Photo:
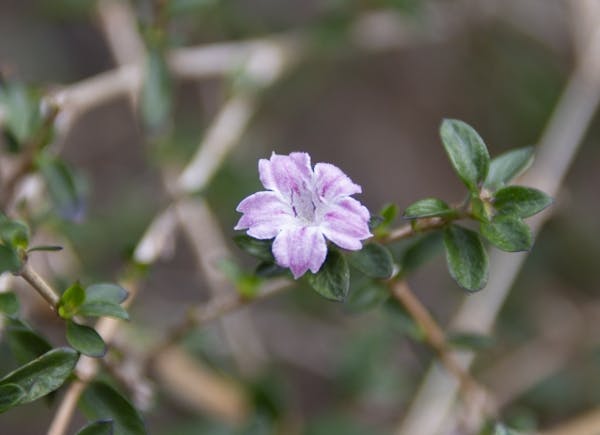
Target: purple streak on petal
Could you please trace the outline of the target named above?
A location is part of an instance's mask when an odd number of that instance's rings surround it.
[[[312,170],[310,166],[310,156],[306,153],[293,153],[288,156],[273,154],[269,160],[263,159],[259,160],[259,173],[260,179],[265,188],[281,193],[285,199],[291,199],[291,192],[295,191],[297,193],[311,188]]]
[[[251,236],[260,239],[269,239],[275,237],[281,230],[285,226],[291,223],[293,216],[291,207],[287,204],[274,192],[258,192],[244,199],[238,206],[236,210],[244,213],[234,228],[237,230],[248,229],[247,233]]]
[[[360,186],[354,183],[338,168],[332,164],[324,163],[317,163],[314,170],[315,174],[314,178],[315,182],[314,188],[319,197],[329,201],[341,196],[347,196],[363,192]]]
[[[309,268],[314,274],[319,270],[326,258],[327,250],[325,239],[317,227],[287,227],[274,239],[272,250],[278,265],[290,268],[295,279],[300,278]]]
[[[350,250],[359,250],[362,246],[361,240],[366,239],[372,236],[369,230],[368,225],[369,214],[368,210],[357,201],[352,198],[344,198],[334,205],[330,206],[328,210],[324,213],[322,222],[320,226],[325,237],[342,248]]]

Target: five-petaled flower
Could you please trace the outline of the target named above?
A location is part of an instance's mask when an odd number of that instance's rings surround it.
[[[358,250],[362,248],[361,241],[372,236],[369,230],[368,223],[370,216],[369,211],[350,195],[362,192],[361,186],[353,183],[337,166],[326,163],[317,163],[313,170],[308,153],[295,152],[287,156],[273,153],[270,159],[261,159],[258,166],[260,179],[264,187],[269,190],[255,193],[244,199],[237,208],[243,215],[235,227],[236,231],[247,229],[248,235],[257,239],[273,239],[272,251],[278,265],[291,269],[294,278],[299,278],[309,269],[314,273],[318,272],[327,257],[327,239],[345,250]]]

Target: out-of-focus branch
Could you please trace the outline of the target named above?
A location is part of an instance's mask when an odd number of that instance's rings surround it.
[[[555,197],[600,101],[600,27],[596,27],[580,57],[560,100],[539,142],[536,163],[521,182],[546,192]],[[526,254],[508,254],[494,251],[490,259],[492,274],[486,288],[483,292],[470,296],[463,304],[452,321],[453,327],[460,330],[467,330],[484,334],[489,332],[520,268],[526,257]],[[397,431],[397,435],[411,435],[416,433],[426,435],[442,433],[443,428],[453,428],[454,424],[448,421],[458,386],[445,373],[434,366],[429,371],[403,422]],[[580,2],[572,2],[582,15],[591,14],[596,15],[596,23],[600,18],[596,2]],[[475,355],[471,353],[458,354],[462,367],[470,367]],[[538,232],[549,214],[545,213],[536,219],[532,219],[534,232]],[[588,8],[595,3],[594,10]]]
[[[30,266],[26,261],[17,275],[21,276],[26,281],[48,302],[53,310],[56,311],[60,297],[58,293]]]

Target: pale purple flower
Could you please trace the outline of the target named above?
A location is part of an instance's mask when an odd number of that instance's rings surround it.
[[[360,185],[356,185],[336,166],[326,163],[317,163],[313,170],[308,153],[295,152],[287,156],[273,153],[270,159],[261,159],[258,166],[260,179],[264,187],[269,190],[255,193],[244,199],[235,210],[244,213],[235,227],[236,231],[247,229],[247,234],[257,239],[274,239],[272,249],[277,264],[282,267],[290,268],[295,278],[299,278],[309,269],[314,273],[318,272],[327,257],[327,239],[344,249],[357,251],[363,247],[361,241],[372,236],[369,230],[368,223],[370,216],[369,211],[350,195],[362,192]]]

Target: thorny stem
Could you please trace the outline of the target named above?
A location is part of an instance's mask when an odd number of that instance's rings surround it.
[[[60,298],[57,292],[26,262],[25,262],[18,274],[20,276],[26,281],[48,302],[53,310],[56,311]]]

